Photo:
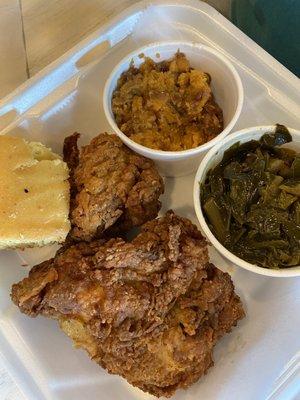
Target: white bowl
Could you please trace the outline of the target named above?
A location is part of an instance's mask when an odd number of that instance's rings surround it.
[[[219,142],[231,131],[237,120],[241,112],[244,97],[241,80],[236,70],[229,60],[217,51],[199,43],[176,41],[170,42],[158,42],[142,47],[123,58],[119,64],[113,69],[105,85],[103,96],[103,104],[106,117],[112,129],[121,139],[127,146],[136,152],[155,161],[161,173],[166,176],[179,176],[186,175],[196,170],[200,160],[208,149]],[[212,79],[211,87],[217,102],[223,111],[224,123],[224,129],[219,135],[210,141],[196,148],[182,151],[168,151],[156,150],[146,147],[135,142],[121,132],[116,123],[112,112],[111,105],[112,95],[121,74],[128,69],[132,60],[137,67],[144,61],[138,56],[143,53],[146,56],[158,61],[169,59],[174,56],[178,49],[185,54],[190,62],[192,67],[197,68],[209,73]]]
[[[266,132],[274,131],[275,127],[273,126],[259,126],[241,130],[235,133],[233,133],[211,149],[202,160],[195,176],[193,193],[194,199],[194,207],[201,229],[210,242],[218,251],[223,256],[236,265],[253,272],[263,275],[277,277],[285,277],[300,276],[300,266],[275,270],[277,269],[268,269],[249,263],[242,259],[236,256],[224,247],[215,237],[208,226],[202,211],[200,196],[200,184],[204,182],[208,171],[213,168],[222,160],[224,152],[236,142],[244,143],[252,140],[257,140]],[[284,146],[286,146],[300,152],[300,132],[294,129],[288,128],[294,141]]]

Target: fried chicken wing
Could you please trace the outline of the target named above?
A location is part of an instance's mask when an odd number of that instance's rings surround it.
[[[104,133],[94,138],[89,145],[85,146],[79,154],[77,146],[78,135],[76,133],[65,139],[64,148],[64,159],[68,164],[70,171],[71,197],[71,206],[70,217],[72,225],[71,236],[75,239],[89,241],[96,237],[100,237],[109,229],[110,234],[122,233],[127,231],[134,226],[138,226],[156,217],[161,206],[158,199],[164,190],[163,182],[152,161],[133,152],[123,144],[117,136]]]
[[[212,350],[218,339],[231,330],[244,315],[243,307],[235,291],[229,275],[219,270],[208,262],[207,244],[195,226],[188,220],[177,216],[171,211],[163,217],[142,225],[141,233],[129,243],[119,238],[77,244],[62,250],[52,259],[33,268],[26,279],[12,286],[12,299],[22,312],[32,316],[43,315],[58,320],[61,327],[77,346],[84,348],[95,361],[109,372],[120,375],[133,385],[156,396],[170,396],[179,388],[185,388],[198,380],[213,365]]]

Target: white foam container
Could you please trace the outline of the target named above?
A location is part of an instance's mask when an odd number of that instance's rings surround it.
[[[185,40],[199,42],[217,49],[232,61],[241,77],[245,93],[245,100],[241,115],[234,129],[238,130],[249,126],[270,125],[278,122],[296,129],[300,128],[300,99],[299,80],[210,6],[197,0],[171,1],[141,2],[128,9],[27,82],[0,103],[0,128],[3,134],[10,133],[41,141],[61,153],[63,137],[76,131],[83,132],[82,142],[87,142],[98,133],[109,128],[102,111],[102,93],[104,84],[113,67],[128,53],[148,43],[164,40]],[[208,400],[279,400],[295,400],[300,398],[300,279],[296,277],[283,279],[260,276],[232,265],[211,248],[211,259],[220,268],[230,273],[245,305],[247,316],[232,333],[221,340],[214,352],[215,365],[205,377],[186,391],[179,391],[173,398],[179,400],[203,399]],[[73,349],[70,341],[59,329],[54,321],[43,318],[31,319],[20,313],[10,300],[10,285],[26,276],[30,267],[53,254],[53,248],[23,252],[1,251],[0,256],[0,350],[6,365],[29,400],[108,400],[151,399],[152,397],[132,387],[119,377],[109,375],[89,359],[84,351]],[[171,207],[178,213],[197,222],[193,206],[193,175],[167,180],[162,212]],[[20,267],[26,259],[29,267]]]

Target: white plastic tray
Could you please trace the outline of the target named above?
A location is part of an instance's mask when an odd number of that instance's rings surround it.
[[[108,128],[102,109],[101,98],[104,83],[113,66],[127,53],[145,44],[159,40],[193,40],[215,47],[226,55],[236,66],[243,82],[246,98],[242,113],[235,129],[256,125],[266,125],[278,122],[300,129],[300,87],[298,79],[206,3],[194,0],[177,1],[167,1],[141,2],[128,9],[27,82],[0,103],[0,128],[3,134],[9,133],[40,141],[61,152],[64,137],[76,131],[83,133],[82,142],[87,142],[92,137]],[[214,357],[216,364],[205,377],[186,391],[179,391],[173,399],[238,400],[282,399],[291,400],[300,399],[300,278],[278,279],[259,276],[227,264],[211,249],[212,260],[219,267],[230,272],[245,305],[247,316],[230,335],[226,336],[216,348]],[[27,274],[30,267],[53,254],[53,248],[21,252],[0,252],[0,350],[10,371],[29,400],[109,400],[147,399],[151,397],[132,387],[119,377],[109,375],[90,360],[83,350],[73,350],[70,340],[60,331],[55,322],[44,318],[30,319],[20,313],[10,300],[10,286]],[[192,200],[192,176],[169,180],[163,202],[163,211],[170,208],[196,222]],[[26,260],[28,267],[20,267]]]

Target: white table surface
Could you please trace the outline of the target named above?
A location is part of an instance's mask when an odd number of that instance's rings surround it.
[[[88,4],[85,0],[0,0],[0,99],[14,89],[49,63],[61,55],[81,39],[102,25],[109,16],[136,2],[138,0],[88,0]],[[9,374],[2,360],[0,358],[0,400],[26,400]],[[230,0],[205,0],[214,7],[228,17]],[[73,28],[78,26],[81,32]]]

